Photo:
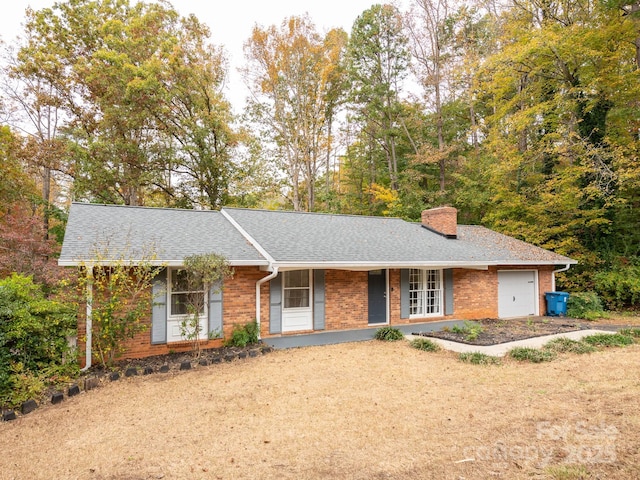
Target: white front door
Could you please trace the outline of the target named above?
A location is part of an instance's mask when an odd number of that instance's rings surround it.
[[[538,314],[537,289],[537,271],[518,270],[516,271],[498,271],[498,316],[501,318],[516,317],[520,317]]]
[[[312,270],[283,271],[283,292],[282,325],[282,332],[290,332],[308,330],[313,330],[312,291]]]

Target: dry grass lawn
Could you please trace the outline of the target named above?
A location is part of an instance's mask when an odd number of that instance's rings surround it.
[[[502,366],[478,366],[461,363],[452,352],[427,353],[410,348],[407,342],[388,343],[368,342],[274,352],[262,357],[203,367],[175,375],[162,374],[124,379],[66,400],[62,404],[45,406],[13,422],[0,423],[0,479],[303,479],[326,478],[367,479],[583,479],[640,479],[640,344],[581,356],[564,356],[548,364],[522,364],[507,360]]]

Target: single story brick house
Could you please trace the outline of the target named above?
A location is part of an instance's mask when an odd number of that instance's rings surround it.
[[[423,211],[421,224],[395,218],[224,208],[219,211],[205,211],[72,203],[59,263],[63,266],[94,265],[98,268],[125,254],[134,263],[145,245],[154,245],[156,263],[165,267],[154,282],[154,306],[148,317],[149,329],[129,342],[125,356],[135,358],[189,349],[178,328],[183,313],[179,307],[179,274],[184,258],[190,255],[215,252],[227,258],[235,273],[222,288],[203,293],[207,298],[203,332],[220,332],[227,338],[235,325],[258,321],[261,338],[451,319],[506,318],[545,314],[544,292],[555,290],[554,273],[568,269],[574,260],[476,225],[458,225],[456,208],[442,207]],[[110,253],[95,264],[96,250],[106,244]],[[205,340],[205,348],[220,346],[222,339]],[[84,338],[86,328],[84,319],[79,322],[79,340]]]

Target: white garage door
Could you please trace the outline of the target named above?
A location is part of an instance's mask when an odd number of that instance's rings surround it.
[[[500,318],[519,317],[538,314],[537,302],[536,271],[498,271],[498,314]]]

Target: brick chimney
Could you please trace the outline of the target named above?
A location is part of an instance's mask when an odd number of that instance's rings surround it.
[[[452,207],[440,207],[422,211],[421,218],[423,227],[440,234],[448,238],[454,239],[457,238],[457,209]]]

